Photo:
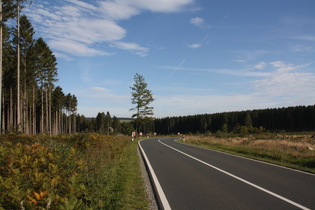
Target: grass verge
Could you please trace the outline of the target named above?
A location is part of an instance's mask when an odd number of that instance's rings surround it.
[[[219,138],[212,136],[191,136],[187,137],[185,142],[191,144],[207,148],[221,151],[246,157],[271,163],[304,171],[312,173],[315,173],[315,151],[311,149],[315,148],[315,141],[310,136],[286,135],[286,138],[276,138],[270,139],[263,136],[251,137],[241,137]]]
[[[122,195],[121,201],[121,209],[148,209],[148,201],[146,198],[146,194],[142,177],[141,170],[139,164],[139,157],[137,153],[137,142],[133,142],[127,146],[121,161],[122,161],[121,166],[119,170],[121,176],[120,183]]]

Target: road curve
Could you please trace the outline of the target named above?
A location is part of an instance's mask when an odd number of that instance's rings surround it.
[[[161,208],[168,209],[250,209],[315,209],[315,175],[298,171],[224,153],[176,142],[174,138],[156,138],[139,141],[139,147],[146,162],[155,186],[161,204]]]

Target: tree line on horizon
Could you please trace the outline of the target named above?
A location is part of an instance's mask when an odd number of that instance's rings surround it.
[[[290,132],[307,131],[315,131],[315,105],[308,106],[299,106],[283,108],[278,108],[242,111],[228,112],[209,114],[204,114],[189,116],[169,117],[154,120],[155,130],[158,134],[167,135],[165,134],[190,133],[210,133],[223,132],[225,133],[230,132],[242,134],[253,133],[268,131],[286,131]]]
[[[57,64],[55,56],[43,38],[34,39],[35,30],[26,15],[20,15],[23,4],[30,1],[22,0],[0,0],[0,20],[2,20],[0,31],[1,44],[2,44],[0,56],[1,56],[0,73],[1,86],[0,97],[1,101],[0,122],[1,133],[10,132],[21,132],[27,134],[41,134],[45,133],[54,135],[71,133],[76,132],[76,122],[77,98],[71,94],[65,94],[60,86],[54,86],[57,79]],[[9,26],[6,24],[9,19],[17,20],[15,24]]]
[[[271,108],[255,110],[239,111],[205,114],[159,118],[148,121],[142,122],[138,130],[144,134],[144,135],[156,133],[159,135],[182,134],[203,134],[224,133],[247,134],[251,133],[268,132],[315,132],[315,105],[311,105],[309,106],[301,106],[277,108]],[[109,112],[106,114],[103,112],[97,114],[96,118],[85,118],[84,116],[77,115],[77,124],[78,132],[83,131],[96,132],[106,134],[120,134],[131,135],[132,132],[136,131],[137,125],[136,120],[126,121],[121,121],[116,116],[111,117]]]

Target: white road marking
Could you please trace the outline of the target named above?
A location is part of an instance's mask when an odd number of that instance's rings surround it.
[[[156,187],[157,192],[159,195],[161,202],[163,206],[163,209],[167,210],[171,210],[171,208],[166,197],[162,188],[154,171],[143,149],[139,140],[138,144],[146,162],[152,177],[154,183]]]
[[[306,210],[310,210],[310,209],[306,207],[288,199],[284,197],[270,191],[261,187],[246,180],[232,174],[219,168],[201,160],[188,154],[181,151],[164,143],[159,139],[158,141],[162,144],[184,155],[193,159],[210,167],[221,172],[238,180],[245,183],[262,191],[280,199],[284,201],[301,209]]]

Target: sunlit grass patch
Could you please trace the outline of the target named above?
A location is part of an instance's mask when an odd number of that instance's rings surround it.
[[[287,135],[283,136],[266,134],[261,134],[256,136],[240,137],[235,137],[218,138],[215,136],[190,136],[186,137],[186,142],[208,148],[219,150],[248,157],[273,163],[297,169],[315,173],[315,142],[311,135]]]

